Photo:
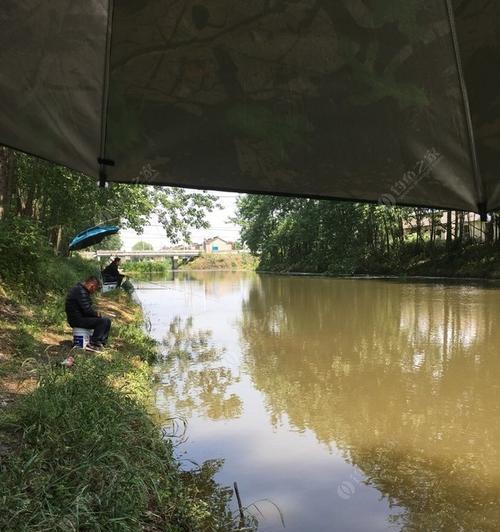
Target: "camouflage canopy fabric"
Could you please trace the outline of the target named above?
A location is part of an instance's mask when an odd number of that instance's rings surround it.
[[[158,184],[237,191],[279,193],[482,211],[500,208],[500,2],[486,0],[90,0],[85,2],[26,0],[3,0],[0,16],[0,143],[53,160],[96,177],[104,170],[109,181]]]

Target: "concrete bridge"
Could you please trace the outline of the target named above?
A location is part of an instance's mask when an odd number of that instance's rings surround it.
[[[80,255],[85,258],[94,259],[109,258],[119,256],[124,261],[132,259],[144,259],[159,260],[171,258],[172,263],[172,269],[175,269],[179,259],[186,259],[198,256],[203,252],[199,249],[174,249],[176,250],[153,251],[149,250],[141,251],[124,251],[108,250],[86,251],[81,251]]]
[[[176,249],[174,250],[152,251],[151,250],[141,251],[124,251],[110,250],[84,251],[80,252],[81,256],[88,258],[113,257],[118,256],[123,259],[141,258],[160,259],[170,257],[185,258],[198,256],[203,252],[198,249]]]

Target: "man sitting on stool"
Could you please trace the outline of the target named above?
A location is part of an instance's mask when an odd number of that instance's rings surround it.
[[[111,325],[111,321],[108,317],[103,317],[94,309],[90,295],[96,292],[101,284],[96,277],[89,277],[82,283],[76,284],[68,293],[66,299],[65,308],[68,322],[71,327],[77,327],[87,329],[93,329],[93,334],[90,340],[89,348],[99,350],[106,345]]]
[[[117,256],[107,267],[102,270],[102,275],[104,283],[112,283],[116,282],[116,286],[117,288],[121,286],[122,281],[125,276],[121,274],[118,269],[121,259]]]

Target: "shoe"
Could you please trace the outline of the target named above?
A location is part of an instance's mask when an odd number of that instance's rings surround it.
[[[94,352],[101,352],[103,349],[102,345],[95,343],[88,343],[85,349]]]

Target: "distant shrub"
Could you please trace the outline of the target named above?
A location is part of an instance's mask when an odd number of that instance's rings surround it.
[[[138,273],[144,274],[155,273],[164,273],[172,270],[172,264],[171,260],[167,259],[168,260],[151,260],[129,261],[124,263],[121,269],[125,272]]]
[[[247,253],[234,254],[226,253],[210,253],[206,254],[203,254],[193,260],[182,267],[181,269],[194,270],[247,270],[252,271],[256,269],[258,261],[257,258]]]

